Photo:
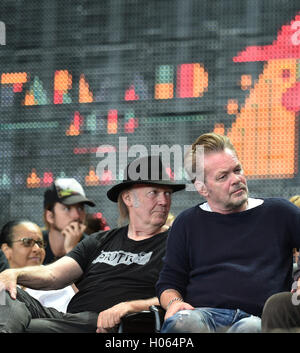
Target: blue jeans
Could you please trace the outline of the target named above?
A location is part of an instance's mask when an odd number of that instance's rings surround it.
[[[261,332],[261,320],[259,317],[248,314],[245,312],[238,309],[237,310],[213,308],[204,307],[206,308],[196,308],[193,310],[183,310],[179,311],[165,321],[161,329],[161,333],[189,333],[212,332],[251,333]]]

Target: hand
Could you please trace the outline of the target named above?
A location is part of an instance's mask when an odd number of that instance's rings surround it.
[[[77,221],[73,221],[66,227],[62,230],[62,234],[65,238],[64,242],[64,246],[66,253],[72,250],[77,244],[81,239],[84,231],[87,227],[83,224]]]
[[[0,290],[7,290],[9,293],[12,299],[16,299],[17,293],[17,275],[15,270],[13,269],[7,269],[0,273]]]
[[[106,333],[115,326],[120,323],[121,318],[131,311],[131,306],[130,302],[122,302],[108,309],[101,312],[100,313],[98,317],[97,324],[97,328],[96,332],[99,333]]]
[[[174,301],[170,306],[168,310],[167,310],[165,315],[164,320],[166,320],[170,317],[172,316],[177,312],[181,310],[194,310],[194,307],[189,304],[185,302]]]

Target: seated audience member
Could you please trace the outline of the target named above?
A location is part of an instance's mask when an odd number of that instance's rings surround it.
[[[207,201],[184,211],[176,217],[169,234],[164,264],[157,285],[157,293],[162,307],[166,309],[165,319],[161,332],[168,333],[215,332],[261,332],[261,312],[269,295],[290,289],[292,280],[292,248],[300,246],[300,209],[283,198],[248,198],[247,181],[234,147],[228,138],[214,133],[210,133],[199,136],[192,146],[191,151],[186,157],[185,164],[197,191]],[[204,154],[196,152],[204,148]]]
[[[171,213],[170,212],[167,218],[166,222],[163,229],[165,230],[169,230],[172,225],[173,222],[175,218],[175,216]]]
[[[86,224],[85,234],[89,235],[100,231],[103,230],[109,230],[110,228],[107,223],[105,218],[101,215],[100,217],[98,214],[87,214],[86,217],[85,226]]]
[[[86,214],[84,206],[86,205],[94,207],[95,203],[87,198],[81,185],[73,178],[59,178],[54,181],[51,187],[46,190],[44,194],[44,221],[47,230],[42,233],[47,244],[46,251],[46,256],[44,264],[50,263],[65,255],[68,252],[73,249],[84,236],[84,232],[86,228],[85,221]]]
[[[163,230],[170,209],[172,193],[184,189],[185,185],[172,182],[167,175],[160,159],[156,156],[137,159],[130,163],[124,171],[124,180],[110,189],[107,194],[110,201],[117,202],[123,217],[128,216],[129,221],[128,225],[108,231],[104,234],[100,232],[88,236],[64,257],[48,265],[5,270],[0,275],[0,281],[7,290],[5,299],[6,305],[0,306],[0,332],[79,332],[109,332],[116,329],[122,317],[129,313],[148,309],[150,305],[158,305],[158,299],[155,295],[155,287],[162,264],[168,232]],[[17,284],[37,289],[58,289],[74,282],[79,290],[71,300],[66,313],[62,313],[52,308],[46,308],[20,288],[15,288]]]
[[[175,216],[171,213],[169,213],[166,223],[166,227],[170,228],[172,225],[175,219]]]
[[[294,282],[292,287],[292,291],[275,294],[270,297],[265,304],[262,316],[262,328],[264,332],[293,331],[300,332],[300,310],[299,305],[300,293],[298,288],[300,288],[300,279],[299,248],[293,248],[294,266]],[[288,200],[300,208],[300,195],[294,195]]]
[[[1,249],[2,249],[8,261],[10,268],[21,268],[27,266],[41,265],[43,263],[45,256],[45,244],[40,227],[36,224],[28,220],[15,220],[9,222],[4,225],[1,231],[0,238]],[[71,285],[62,289],[50,291],[36,290],[23,287],[29,294],[40,301],[45,307],[53,307],[61,311],[65,312],[68,304],[75,292]]]
[[[291,202],[296,205],[296,206],[300,208],[300,195],[296,195],[292,196],[289,200]]]
[[[300,286],[299,279],[293,287],[296,287],[291,291],[286,291],[272,295],[266,302],[263,309],[262,318],[262,331],[270,333],[275,332],[300,332],[300,292],[299,290]]]
[[[9,268],[8,262],[6,257],[2,250],[0,248],[0,272],[1,272],[6,269]]]

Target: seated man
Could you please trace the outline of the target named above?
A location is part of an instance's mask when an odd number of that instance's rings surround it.
[[[164,226],[171,206],[171,194],[184,188],[185,184],[178,184],[171,181],[166,174],[158,157],[148,157],[135,160],[129,164],[124,174],[124,180],[110,189],[107,194],[110,200],[118,202],[124,213],[128,212],[129,225],[103,233],[96,233],[84,239],[67,255],[53,263],[48,265],[5,270],[0,275],[0,280],[6,288],[6,305],[0,305],[0,332],[87,332],[107,332],[116,327],[124,315],[131,312],[136,312],[148,309],[150,305],[158,304],[158,300],[155,296],[155,286],[162,264],[167,236]],[[45,308],[23,291],[15,288],[17,283],[29,287],[37,289],[56,289],[64,287],[74,282],[79,290],[70,301],[66,314],[51,308]],[[132,180],[130,170],[144,169],[147,167],[148,177],[142,177]],[[154,167],[160,171],[158,178],[151,178]]]
[[[196,190],[206,201],[182,212],[174,221],[168,239],[165,260],[157,286],[157,292],[161,305],[167,310],[164,324],[161,331],[167,333],[228,331],[233,332],[261,332],[260,318],[265,301],[271,294],[290,289],[292,282],[292,272],[293,266],[292,249],[300,246],[300,209],[285,199],[275,198],[256,199],[248,197],[247,182],[240,162],[233,146],[228,138],[210,132],[200,136],[192,146],[192,153],[186,158],[188,169],[197,173],[193,179]]]

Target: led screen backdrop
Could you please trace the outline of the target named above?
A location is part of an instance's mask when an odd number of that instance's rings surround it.
[[[298,0],[115,0],[13,1],[6,0],[0,2],[0,159],[0,224],[17,216],[28,217],[42,226],[43,192],[57,176],[74,177],[84,185],[87,195],[96,201],[97,207],[91,212],[102,212],[110,226],[116,226],[117,206],[106,199],[106,190],[122,176],[122,170],[106,168],[102,174],[96,172],[101,159],[97,153],[115,152],[118,159],[121,139],[129,149],[133,146],[142,146],[150,152],[153,145],[170,147],[190,145],[201,133],[213,131],[229,136],[235,145],[244,166],[252,196],[282,196],[287,198],[300,192],[299,161],[300,59],[300,8]],[[174,195],[172,211],[175,215],[201,200],[194,191]],[[175,173],[171,160],[168,173]]]

